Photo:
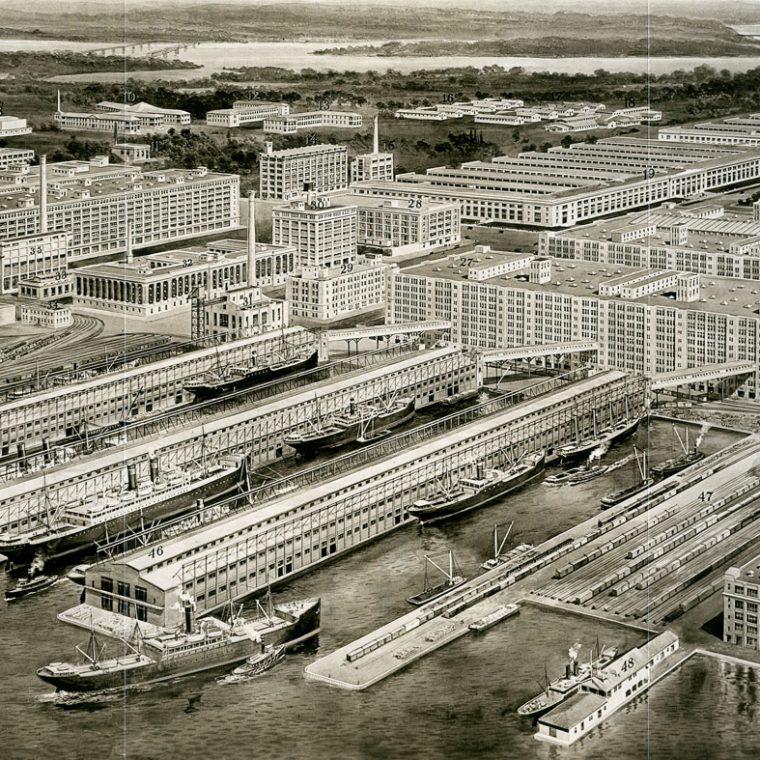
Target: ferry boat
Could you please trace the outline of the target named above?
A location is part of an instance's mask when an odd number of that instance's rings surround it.
[[[485,505],[531,482],[543,471],[546,455],[544,450],[524,456],[507,469],[485,469],[481,463],[477,463],[475,477],[460,479],[452,490],[443,492],[434,498],[417,500],[411,507],[406,508],[409,514],[424,523],[431,523],[447,519]]]
[[[579,441],[575,441],[557,448],[556,453],[562,462],[570,461],[590,456],[597,449],[606,450],[611,446],[636,432],[640,420],[639,416],[634,418],[621,420],[615,425],[593,435],[592,437]]]
[[[127,654],[107,659],[103,657],[105,647],[99,643],[92,632],[86,648],[76,647],[85,662],[79,664],[55,662],[37,670],[37,677],[63,691],[87,692],[129,688],[134,686],[159,682],[242,662],[261,649],[262,644],[275,646],[308,638],[319,630],[321,600],[314,598],[274,605],[270,614],[263,611],[261,617],[250,621],[233,614],[229,623],[213,617],[205,617],[198,624],[194,619],[194,603],[190,597],[184,597],[182,602],[185,613],[184,629],[177,632],[169,631],[150,637],[135,636],[134,643],[123,641],[122,645],[129,650]]]
[[[263,645],[260,652],[246,659],[244,663],[234,668],[230,675],[219,677],[218,682],[223,683],[233,683],[243,681],[260,674],[272,668],[285,657],[285,645],[276,646],[270,645]]]
[[[569,651],[569,660],[562,676],[551,681],[545,675],[545,684],[543,692],[520,706],[517,711],[520,716],[537,716],[543,714],[573,695],[578,692],[582,684],[588,681],[593,675],[596,669],[601,668],[616,658],[618,651],[616,647],[601,648],[597,662],[579,664],[577,659],[580,652],[580,644],[575,644]]]
[[[415,398],[399,398],[389,403],[379,400],[370,404],[358,405],[354,399],[350,400],[349,409],[346,413],[332,415],[323,421],[319,415],[316,420],[311,422],[308,430],[289,434],[284,437],[284,443],[294,448],[300,455],[311,455],[322,449],[330,449],[352,443],[368,443],[383,436],[392,429],[403,424],[412,418],[415,412]]]
[[[318,363],[318,351],[314,350],[305,356],[301,353],[290,357],[286,357],[267,365],[257,366],[255,362],[247,366],[227,365],[217,371],[209,371],[202,382],[190,383],[184,386],[185,391],[193,394],[198,401],[214,398],[224,394],[261,385],[281,377],[316,367]]]
[[[489,614],[472,623],[468,626],[469,630],[478,633],[482,632],[492,627],[498,623],[515,615],[519,614],[519,605],[515,604],[506,604]]]
[[[204,465],[194,463],[184,468],[159,473],[157,459],[151,459],[150,478],[139,482],[134,464],[127,467],[127,486],[96,495],[76,503],[70,503],[43,516],[45,524],[31,530],[15,534],[0,533],[0,551],[15,560],[36,553],[41,553],[47,558],[64,556],[85,548],[109,536],[114,536],[140,524],[166,518],[190,509],[199,499],[205,502],[220,500],[243,487],[247,478],[245,456],[224,457]]]
[[[465,583],[467,578],[455,573],[455,564],[452,551],[449,551],[449,568],[448,572],[435,563],[429,556],[425,555],[425,574],[423,591],[416,595],[409,597],[406,601],[415,606],[420,606],[439,598]],[[428,575],[428,564],[430,564],[445,576],[445,581],[435,585],[430,585]]]

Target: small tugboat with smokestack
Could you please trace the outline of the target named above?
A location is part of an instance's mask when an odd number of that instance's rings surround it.
[[[568,652],[569,659],[566,665],[564,674],[550,682],[546,673],[542,685],[543,692],[520,706],[517,711],[520,716],[540,716],[576,693],[582,684],[592,678],[595,671],[612,661],[617,655],[618,650],[614,647],[597,648],[598,650],[596,662],[593,655],[589,663],[579,664],[578,659],[582,646],[577,642]]]
[[[350,399],[349,408],[346,412],[332,415],[324,420],[319,413],[306,430],[285,435],[284,443],[294,448],[300,455],[311,455],[322,449],[330,449],[352,443],[368,443],[386,435],[390,430],[403,424],[412,418],[415,412],[415,399],[406,397],[388,401],[380,399],[368,404],[357,404],[355,399]]]
[[[693,449],[689,450],[688,431],[688,427],[685,434],[685,443],[681,438],[675,426],[673,426],[674,433],[682,449],[683,453],[679,456],[668,459],[650,468],[650,474],[657,478],[666,478],[677,473],[698,462],[705,458],[705,453],[699,450],[709,426],[703,426],[695,442]]]
[[[137,623],[130,641],[122,640],[118,647],[127,653],[104,658],[106,647],[92,633],[85,647],[76,647],[84,662],[78,664],[55,662],[37,670],[38,677],[59,689],[69,692],[97,692],[155,683],[240,663],[268,646],[292,646],[317,634],[320,626],[321,599],[314,598],[272,605],[269,598],[268,609],[257,602],[258,617],[249,621],[230,605],[230,616],[227,622],[213,616],[195,620],[195,603],[191,596],[183,595],[181,601],[184,612],[184,624],[181,629],[143,637]]]
[[[0,534],[0,551],[16,561],[40,552],[47,558],[61,557],[83,549],[105,538],[119,535],[129,528],[180,514],[191,509],[200,499],[205,503],[212,503],[230,495],[245,487],[247,480],[247,464],[244,456],[221,457],[212,461],[194,462],[187,466],[161,473],[157,457],[150,456],[150,478],[143,480],[138,479],[136,465],[127,465],[127,482],[125,486],[52,509],[45,493],[45,511],[38,516],[40,526],[25,532]]]
[[[43,590],[53,585],[59,578],[54,575],[46,575],[42,573],[44,566],[42,560],[35,558],[29,568],[27,576],[20,579],[16,585],[10,588],[5,591],[5,599],[7,603]]]

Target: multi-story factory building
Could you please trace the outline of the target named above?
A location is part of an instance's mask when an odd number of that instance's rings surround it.
[[[548,256],[613,265],[675,269],[713,276],[760,280],[760,222],[746,216],[727,214],[722,206],[711,204],[671,210],[655,210],[649,213],[628,215],[617,219],[607,219],[566,231],[543,231],[539,237],[539,253]]]
[[[0,239],[17,238],[38,234],[43,216],[46,220],[44,230],[70,233],[69,261],[125,252],[127,220],[132,221],[133,245],[138,248],[239,227],[239,176],[208,172],[205,168],[143,172],[137,167],[108,167],[98,172],[74,172],[64,177],[56,177],[56,165],[51,165],[49,178],[43,172],[38,182],[41,189],[31,186],[0,194]]]
[[[758,604],[760,604],[760,556],[756,556],[740,566],[729,567],[724,576],[723,599],[724,605],[723,624],[723,638],[725,642],[757,650],[760,649],[760,637],[758,633]]]
[[[308,192],[322,193],[345,190],[348,186],[348,151],[346,146],[326,144],[274,151],[271,143],[267,143],[265,152],[260,155],[260,194],[262,199],[287,200],[303,196]]]
[[[659,269],[602,266],[585,262],[571,262],[523,254],[494,252],[482,245],[471,252],[392,273],[386,310],[389,323],[442,318],[452,322],[451,340],[476,347],[494,348],[591,340],[599,343],[598,360],[601,366],[645,373],[661,373],[733,362],[757,363],[760,332],[757,295],[752,293],[744,281],[728,278],[701,279],[698,274]],[[738,397],[757,399],[757,365],[737,389]]]
[[[274,209],[272,213],[272,238],[274,244],[296,247],[297,253],[297,267],[312,266],[320,269],[346,266],[352,263],[357,253],[357,206],[331,205],[327,198],[313,198],[308,201],[294,201],[290,205]]]
[[[359,113],[323,110],[309,112],[291,113],[287,115],[279,115],[265,118],[263,122],[263,131],[280,134],[296,134],[299,130],[321,128],[359,129],[362,125],[362,117]]]
[[[289,105],[285,103],[273,103],[261,101],[234,101],[232,108],[218,109],[207,112],[206,117],[206,123],[210,126],[218,126],[230,128],[235,128],[249,123],[262,122],[266,119],[281,116],[289,115]]]
[[[460,209],[458,204],[422,200],[411,205],[405,201],[362,197],[357,198],[358,220],[358,244],[381,250],[383,254],[396,257],[413,256],[458,245],[461,240],[461,228]]]
[[[66,275],[68,260],[68,248],[70,235],[65,232],[52,232],[50,233],[40,233],[4,240],[0,238],[0,293],[14,293],[18,291],[19,281],[32,277],[46,278],[58,276],[62,278]]]
[[[578,143],[568,148],[554,148],[545,153],[523,153],[516,157],[498,157],[489,162],[477,161],[463,164],[460,168],[433,167],[424,174],[408,173],[397,175],[395,181],[369,181],[352,184],[352,194],[412,200],[425,199],[461,203],[463,218],[478,220],[492,220],[540,228],[556,228],[573,226],[581,222],[659,204],[666,201],[694,197],[715,189],[747,183],[760,177],[760,152],[724,146],[703,146],[628,138],[611,138],[594,144]]]
[[[29,149],[25,149],[8,147],[0,147],[0,169],[4,169],[13,166],[30,163],[34,158],[35,154],[33,150]]]

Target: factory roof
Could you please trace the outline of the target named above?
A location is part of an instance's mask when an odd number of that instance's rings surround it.
[[[483,280],[471,281],[475,285],[488,285],[513,288],[529,292],[591,298],[628,304],[640,304],[760,319],[760,283],[737,278],[700,276],[700,299],[688,302],[677,301],[675,291],[660,292],[632,299],[625,299],[612,295],[607,296],[599,295],[599,286],[625,274],[641,276],[647,275],[649,270],[637,268],[563,259],[552,259],[551,282],[544,284],[528,281],[528,268]],[[485,253],[465,254],[423,263],[400,272],[399,276],[421,276],[461,282],[468,282],[468,268],[489,256],[492,264],[510,260],[517,254],[495,251]],[[462,259],[464,255],[470,260],[467,266]]]
[[[264,158],[268,156],[281,157],[288,157],[314,153],[327,152],[348,152],[347,146],[327,143],[279,150],[269,153],[265,152],[260,154],[260,158]]]
[[[122,110],[127,113],[177,115],[181,116],[190,115],[189,112],[179,109],[164,108],[155,106],[145,102],[140,102],[133,104],[129,104],[107,101],[102,101],[97,104],[97,108],[117,109]]]

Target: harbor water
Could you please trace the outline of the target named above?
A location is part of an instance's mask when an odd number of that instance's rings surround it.
[[[56,613],[77,603],[81,588],[64,579],[48,590],[0,608],[4,655],[0,662],[0,718],[3,760],[82,760],[196,758],[332,759],[413,758],[420,760],[483,758],[648,758],[652,760],[690,758],[760,757],[760,739],[756,729],[758,672],[697,656],[567,751],[534,740],[532,723],[515,715],[516,707],[537,692],[545,669],[551,678],[562,671],[569,647],[578,642],[586,653],[598,642],[624,649],[642,642],[642,634],[623,627],[524,606],[519,615],[480,635],[462,638],[364,692],[350,693],[303,680],[303,668],[319,654],[331,651],[410,609],[405,598],[422,589],[424,554],[443,559],[450,546],[463,572],[472,577],[491,552],[493,524],[514,522],[515,541],[536,543],[599,512],[600,497],[633,481],[633,468],[625,466],[604,477],[577,486],[549,487],[540,482],[460,519],[432,527],[409,526],[274,589],[275,600],[319,595],[322,599],[322,629],[318,640],[291,654],[271,671],[241,684],[218,684],[211,672],[122,694],[104,700],[63,706],[54,702],[51,688],[36,678],[35,669],[53,660],[69,660],[88,634],[56,622]],[[657,422],[650,428],[641,427],[634,440],[640,448],[650,448],[652,463],[673,455],[672,426]],[[703,448],[709,454],[733,440],[730,433],[709,431]],[[624,442],[604,459],[610,462],[630,453],[632,442]]]

